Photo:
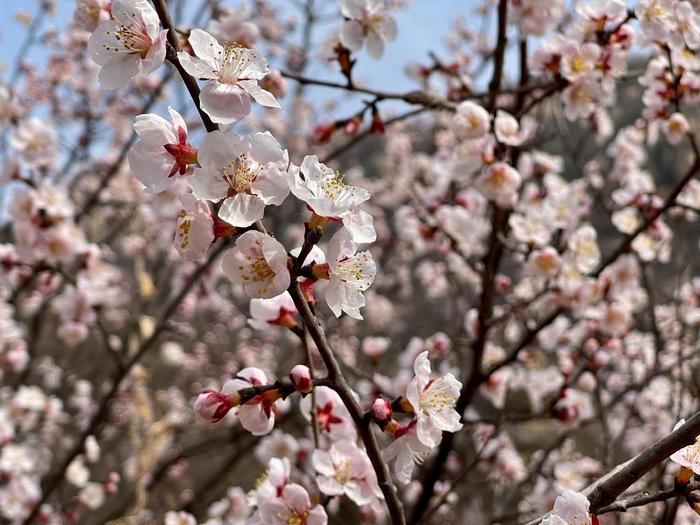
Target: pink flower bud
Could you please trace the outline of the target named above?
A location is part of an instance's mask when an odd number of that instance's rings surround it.
[[[312,391],[313,387],[310,369],[306,366],[300,364],[293,367],[289,375],[292,384],[297,391],[304,393],[308,393]]]
[[[508,276],[504,275],[498,275],[496,282],[496,289],[497,293],[501,294],[506,292],[510,288],[511,284],[511,280]]]
[[[228,394],[212,390],[205,390],[199,394],[194,403],[194,410],[196,415],[201,421],[213,423],[220,421],[229,411],[232,408],[237,405],[239,401],[237,392]]]
[[[392,409],[391,404],[387,399],[377,398],[373,403],[371,409],[372,416],[375,422],[381,425],[386,423],[392,419],[393,413]]]

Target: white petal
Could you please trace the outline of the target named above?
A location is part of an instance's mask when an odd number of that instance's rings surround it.
[[[341,29],[340,36],[340,40],[343,45],[344,46],[352,51],[359,51],[362,47],[365,36],[361,24],[353,20],[351,20],[344,23]]]
[[[218,73],[214,69],[211,64],[199,58],[190,55],[184,52],[177,52],[178,60],[187,73],[196,78],[207,79],[214,79],[218,77]]]
[[[144,142],[139,142],[130,149],[128,156],[128,162],[131,170],[139,181],[146,186],[146,191],[150,193],[158,193],[163,191],[172,185],[175,181],[177,177],[168,177],[175,162],[172,156],[160,147],[160,152]]]
[[[205,136],[198,151],[198,162],[204,168],[212,170],[221,170],[229,163],[243,153],[248,153],[249,149],[249,145],[243,138],[236,134],[231,132],[223,132],[218,130],[209,133]]]
[[[157,38],[149,48],[146,56],[141,63],[143,75],[148,75],[161,66],[164,62],[166,54],[166,50],[167,30],[163,30],[159,34]]]
[[[218,213],[220,218],[235,227],[246,227],[263,218],[265,205],[261,199],[254,195],[244,194],[240,193],[226,199],[223,203]]]
[[[256,80],[241,80],[237,84],[251,95],[256,102],[265,107],[277,108],[281,107],[273,95],[269,92],[259,87]]]
[[[215,123],[224,124],[229,124],[245,118],[250,112],[251,108],[250,96],[246,91],[235,85],[223,84],[216,81],[208,81],[200,93],[200,99],[202,108],[210,117]]]
[[[229,185],[223,178],[219,172],[214,170],[201,168],[196,168],[193,175],[189,177],[188,181],[192,187],[194,195],[199,199],[217,201],[227,196]]]
[[[373,59],[377,60],[381,58],[383,54],[384,50],[384,40],[375,32],[373,31],[368,33],[367,38],[367,49],[368,53]]]
[[[196,56],[204,61],[214,69],[215,69],[224,53],[224,49],[214,37],[206,31],[199,29],[193,29],[190,33],[188,40]]]
[[[105,89],[118,89],[127,85],[132,78],[139,73],[140,57],[138,54],[126,54],[128,55],[117,56],[115,60],[111,60],[101,67],[98,77],[101,86]]]
[[[171,123],[158,115],[154,114],[141,114],[136,117],[133,126],[134,130],[142,141],[153,146],[160,146],[161,150],[163,145],[178,142],[177,137],[174,132]]]

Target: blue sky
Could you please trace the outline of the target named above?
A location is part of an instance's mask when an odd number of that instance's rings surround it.
[[[388,45],[384,57],[379,61],[374,61],[362,52],[357,68],[356,75],[364,80],[367,85],[375,88],[398,91],[412,89],[416,85],[403,73],[403,67],[407,62],[415,60],[427,62],[427,50],[433,50],[444,56],[443,38],[447,34],[456,13],[469,14],[474,2],[470,0],[414,0],[408,9],[396,11],[395,16],[399,25],[399,35],[396,41]],[[31,14],[37,13],[38,0],[2,0],[3,11],[0,20],[0,62],[4,65],[3,78],[7,75],[7,69],[11,68],[26,33],[26,28],[14,21],[14,14],[21,9]],[[62,28],[71,15],[74,5],[74,0],[57,0],[57,14],[48,23],[57,28]],[[333,78],[333,72],[323,69],[313,70],[316,75],[326,78]],[[323,37],[329,25],[324,23],[315,36],[317,41]],[[271,0],[272,5],[291,6],[287,0]],[[200,4],[199,0],[186,0],[194,6]],[[227,3],[234,5],[240,3],[236,0]],[[34,54],[33,58],[41,60],[40,55]]]

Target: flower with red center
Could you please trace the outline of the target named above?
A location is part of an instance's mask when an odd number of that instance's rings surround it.
[[[188,132],[186,124],[178,112],[169,107],[170,122],[155,114],[143,114],[137,116],[133,127],[140,140],[129,150],[128,159],[130,169],[145,187],[148,193],[159,193],[170,187],[174,183],[176,174],[184,175],[187,171],[188,165],[197,163],[197,150],[187,143]]]
[[[240,406],[238,413],[238,417],[243,427],[254,435],[266,435],[274,428],[275,417],[274,406],[280,395],[277,390],[268,390],[254,397]],[[226,382],[222,390],[224,392],[236,392],[254,386],[264,385],[268,382],[265,373],[259,369],[252,366],[239,371],[235,378]]]
[[[231,409],[237,405],[240,399],[236,392],[226,393],[209,389],[201,392],[198,396],[194,403],[194,410],[198,419],[205,422],[214,423],[220,421]]]

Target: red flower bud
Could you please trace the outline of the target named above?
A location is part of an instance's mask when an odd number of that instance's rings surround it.
[[[293,367],[289,375],[292,384],[297,391],[304,393],[308,393],[312,391],[313,387],[310,369],[306,366],[300,364]]]
[[[212,390],[205,390],[199,394],[194,403],[194,410],[197,417],[201,421],[213,423],[220,421],[231,409],[239,404],[240,398],[237,393],[232,393],[228,394]]]
[[[374,421],[381,426],[382,426],[389,422],[393,416],[393,412],[391,404],[387,399],[377,398],[373,403],[371,409],[371,413]]]

